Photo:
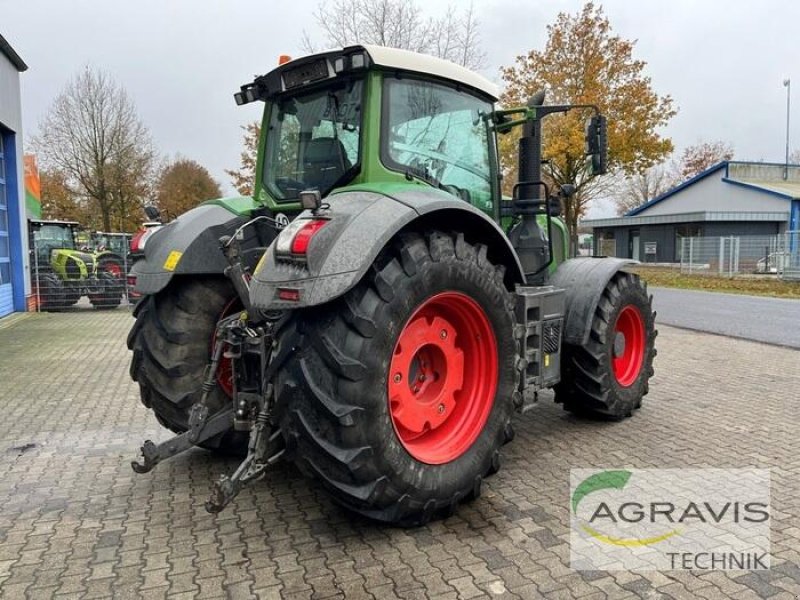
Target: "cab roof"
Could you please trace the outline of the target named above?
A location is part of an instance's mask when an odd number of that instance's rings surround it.
[[[61,225],[74,226],[79,227],[80,225],[77,221],[55,220],[29,219],[31,224],[42,225]]]
[[[496,101],[499,97],[499,87],[484,77],[464,67],[443,59],[406,50],[381,46],[365,44],[361,45],[367,52],[375,65],[387,68],[398,69],[427,74],[462,83],[479,90],[490,96]]]
[[[469,87],[489,97],[493,102],[499,98],[499,88],[484,77],[466,68],[446,60],[406,50],[374,45],[353,45],[345,48],[325,51],[283,62],[276,68],[264,75],[256,77],[254,81],[240,87],[240,91],[233,95],[238,106],[259,100],[266,100],[278,94],[309,85],[326,82],[335,78],[341,71],[359,70],[368,67],[417,73],[440,78]],[[359,66],[347,67],[359,54],[366,54],[367,61],[359,61]]]

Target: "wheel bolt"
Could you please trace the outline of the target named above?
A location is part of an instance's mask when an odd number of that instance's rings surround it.
[[[402,376],[400,373],[396,373],[393,379],[395,383],[397,383],[401,382],[402,378]]]
[[[446,339],[447,337],[447,331],[443,329],[443,330],[440,331],[440,336],[442,339]]]
[[[439,414],[441,414],[445,412],[445,408],[444,404],[439,404],[438,409],[437,409]]]

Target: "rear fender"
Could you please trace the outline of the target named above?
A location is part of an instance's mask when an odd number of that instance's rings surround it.
[[[251,285],[251,302],[255,307],[268,310],[305,307],[322,304],[342,295],[358,283],[388,243],[402,231],[413,230],[439,229],[463,232],[469,241],[487,244],[490,260],[506,266],[506,276],[511,289],[514,283],[524,283],[524,275],[515,252],[500,228],[485,214],[467,203],[437,190],[427,188],[420,190],[396,191],[389,195],[373,191],[347,191],[330,197],[332,209],[319,213],[331,219],[311,240],[305,263],[276,259],[273,242],[256,269]],[[299,301],[280,300],[277,295],[279,288],[298,290]],[[313,217],[309,210],[298,215],[300,219]]]
[[[153,294],[163,289],[175,275],[222,275],[227,264],[219,245],[219,238],[224,235],[231,235],[250,217],[234,214],[223,206],[215,204],[204,204],[189,211],[157,230],[148,238],[144,251],[144,258],[135,262],[130,273],[136,276],[135,291],[144,294]],[[244,252],[257,250],[265,245],[259,243],[255,228],[249,227],[243,233],[240,243]]]
[[[588,342],[593,316],[604,291],[608,283],[616,273],[637,264],[637,261],[615,258],[578,257],[568,260],[561,264],[552,276],[549,283],[555,287],[565,289],[565,321],[563,341],[572,345],[583,346]]]

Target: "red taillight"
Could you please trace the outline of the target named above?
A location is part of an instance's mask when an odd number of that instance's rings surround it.
[[[294,288],[278,288],[277,295],[280,300],[287,301],[298,302],[300,299],[300,289]]]
[[[324,220],[310,220],[299,229],[292,240],[291,247],[291,253],[294,255],[306,255],[310,241],[319,230],[326,225],[328,221]]]
[[[293,221],[283,229],[275,241],[274,251],[277,258],[285,260],[294,260],[305,261],[311,241],[314,237],[329,221],[328,219],[316,218],[306,219],[298,218]]]
[[[129,275],[131,274],[127,275],[127,285],[130,287],[135,287],[137,282],[137,276],[135,275]]]

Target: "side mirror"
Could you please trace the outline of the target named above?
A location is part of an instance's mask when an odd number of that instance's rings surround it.
[[[561,216],[562,212],[562,196],[555,194],[549,197],[547,206],[548,212],[551,217],[557,217]]]
[[[533,107],[542,106],[544,103],[546,92],[545,90],[541,90],[532,95],[528,100],[527,106],[532,108]]]
[[[589,166],[591,175],[595,176],[607,173],[607,120],[605,116],[601,115],[594,115],[588,121],[586,127],[586,153],[589,158]]]
[[[576,190],[574,185],[570,184],[562,184],[559,188],[558,193],[552,194],[548,200],[548,212],[551,217],[559,217],[562,213],[562,201],[573,196]]]
[[[145,215],[149,221],[158,222],[162,222],[160,212],[158,208],[153,205],[146,205],[144,208]]]

